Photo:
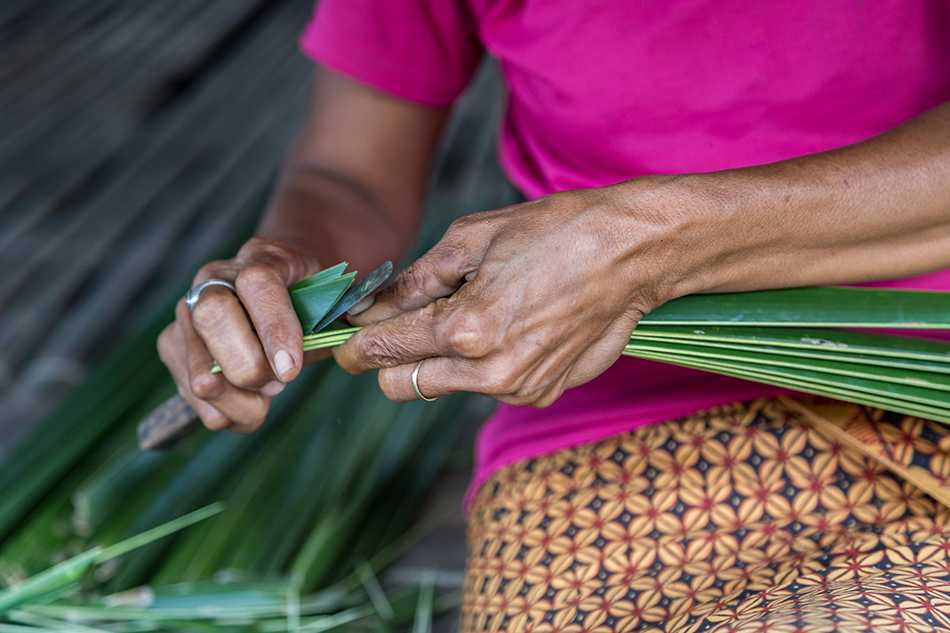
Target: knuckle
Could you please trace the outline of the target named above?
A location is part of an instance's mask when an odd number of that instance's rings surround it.
[[[400,364],[398,360],[399,354],[392,342],[378,337],[374,337],[366,341],[363,348],[364,352],[363,356],[370,366],[374,367],[387,368],[396,366]]]
[[[260,263],[268,265],[276,270],[282,282],[289,282],[291,278],[301,278],[305,276],[307,267],[302,256],[289,245],[282,241],[273,238],[255,237],[247,241],[239,251],[236,260],[243,263]],[[287,280],[283,277],[287,274]]]
[[[281,241],[270,238],[257,237],[253,237],[246,241],[239,250],[235,259],[241,262],[246,262],[277,255],[283,255],[290,250],[288,246]]]
[[[227,312],[231,297],[223,292],[210,292],[206,291],[201,294],[200,300],[195,305],[191,315],[191,318],[196,328],[207,330],[217,325],[220,320]]]
[[[384,395],[389,399],[398,402],[404,402],[409,400],[397,384],[396,372],[383,370],[378,373],[377,379],[380,388]]]
[[[289,245],[282,241],[272,238],[256,236],[246,241],[242,246],[238,253],[238,258],[246,260],[252,258],[271,255],[280,256],[286,256],[294,252]]]
[[[490,221],[486,213],[476,213],[463,216],[453,221],[442,239],[433,251],[433,255],[437,255],[443,265],[450,265],[456,262],[462,254],[466,252],[471,246],[473,241],[480,242],[484,239],[484,233]]]
[[[258,236],[254,236],[247,240],[241,247],[238,252],[238,257],[246,256],[257,252],[265,248],[272,240]]]
[[[429,302],[434,298],[428,290],[427,286],[432,274],[422,262],[417,262],[401,272],[395,283],[383,290],[380,294],[380,298],[388,298],[393,297],[399,298],[401,305],[416,305]]]
[[[424,264],[420,262],[416,262],[404,270],[400,276],[400,281],[403,288],[410,290],[415,290],[419,292],[425,287],[425,283],[428,273]]]
[[[196,397],[202,400],[213,400],[220,397],[224,391],[224,386],[221,378],[210,374],[201,373],[191,377],[189,383],[191,391]]]
[[[446,232],[446,236],[449,240],[458,239],[463,239],[471,231],[484,225],[487,220],[488,214],[484,213],[472,213],[461,216],[453,221]]]
[[[447,245],[451,245],[456,241],[462,239],[465,234],[469,231],[474,223],[472,214],[468,214],[460,217],[452,221],[445,233],[442,241]]]
[[[231,260],[216,260],[207,263],[199,268],[193,279],[193,283],[197,283],[212,278],[218,277],[231,266]]]
[[[487,377],[484,386],[488,394],[499,395],[518,396],[523,384],[523,376],[518,372],[513,371],[507,363],[501,364],[496,364],[485,373]]]
[[[237,363],[235,367],[229,368],[226,374],[228,381],[235,386],[245,389],[256,389],[261,387],[272,379],[270,368],[262,358],[254,357]]]
[[[447,331],[445,345],[450,350],[459,356],[466,358],[482,358],[499,349],[499,341],[501,337],[496,326],[485,313],[478,313],[468,312],[456,316]]]
[[[212,431],[219,431],[227,429],[230,425],[232,421],[220,414],[211,416],[203,417],[202,422],[206,428]]]
[[[238,275],[235,284],[239,291],[243,294],[249,291],[254,292],[266,287],[276,285],[283,286],[283,277],[281,271],[274,265],[270,263],[255,263],[244,268]]]

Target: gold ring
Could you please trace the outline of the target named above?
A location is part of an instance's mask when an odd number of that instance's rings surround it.
[[[438,397],[429,398],[423,395],[420,390],[418,384],[418,376],[421,366],[425,359],[424,359],[417,362],[413,370],[411,377],[411,383],[414,391],[419,398],[424,401],[429,402],[435,401]]]

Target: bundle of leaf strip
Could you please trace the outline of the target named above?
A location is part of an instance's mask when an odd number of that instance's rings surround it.
[[[28,475],[10,463],[10,513],[4,516],[6,542],[0,554],[0,577],[8,583],[38,571],[60,556],[96,543],[112,543],[213,501],[225,501],[228,510],[175,541],[147,546],[122,558],[105,578],[108,590],[122,590],[144,582],[171,583],[209,578],[222,569],[239,569],[256,576],[301,575],[304,589],[323,587],[351,573],[356,560],[373,559],[401,536],[409,526],[414,512],[444,462],[466,417],[466,397],[430,403],[393,404],[380,393],[372,375],[354,377],[328,364],[311,368],[283,392],[262,430],[250,435],[198,433],[172,452],[158,454],[139,451],[134,441],[134,426],[147,406],[124,409],[113,419],[101,421],[111,431],[69,462],[58,463],[55,475],[43,473],[43,485],[27,486]],[[45,451],[30,451],[27,445],[19,456],[25,466],[39,461]]]
[[[453,597],[436,598],[431,582],[381,596],[382,602],[374,602],[362,594],[334,587],[302,596],[293,580],[279,579],[260,581],[223,577],[218,580],[188,583],[156,588],[145,587],[100,598],[87,595],[60,598],[53,603],[28,603],[6,613],[7,623],[0,623],[0,631],[15,633],[88,633],[146,631],[204,631],[248,633],[343,631],[386,631],[399,630],[430,631],[432,615],[452,606]]]
[[[950,342],[931,339],[855,331],[851,329],[950,330],[950,293],[841,287],[825,287],[711,295],[693,295],[671,301],[642,318],[623,354],[669,363],[950,423]],[[305,337],[305,349],[317,349],[341,344],[359,328],[346,328]]]
[[[346,627],[352,630],[376,630],[407,625],[414,620],[416,624],[431,624],[432,613],[445,607],[434,599],[434,588],[431,577],[422,578],[419,588],[405,589],[390,597],[383,593],[368,562],[359,567],[363,588],[341,584],[313,594],[301,595],[299,581],[293,579],[247,580],[228,574],[214,580],[153,588],[145,587],[100,598],[76,593],[92,570],[125,554],[164,538],[221,512],[221,504],[214,504],[106,548],[95,547],[67,559],[34,576],[0,592],[0,631],[46,631],[67,632],[148,630],[153,631],[205,630],[226,631],[318,631]]]
[[[635,331],[624,354],[694,368],[950,423],[950,343],[931,339],[854,331],[848,329],[950,330],[950,293],[834,287],[781,290],[717,295],[695,295],[672,301],[645,317]]]
[[[346,580],[347,596],[353,593],[354,568],[367,562],[378,570],[398,553],[414,521],[414,513],[446,461],[468,411],[468,398],[441,399],[434,403],[396,404],[382,396],[372,375],[353,377],[328,363],[309,369],[280,395],[264,428],[252,435],[200,432],[169,453],[140,452],[134,440],[134,426],[144,413],[173,390],[160,366],[153,369],[154,346],[151,339],[146,347],[126,347],[122,360],[107,367],[144,366],[142,390],[118,394],[101,376],[102,391],[76,394],[88,403],[84,410],[69,402],[34,439],[13,454],[1,476],[4,545],[0,553],[0,581],[5,586],[16,584],[65,558],[99,546],[107,546],[211,502],[224,501],[224,512],[178,535],[146,545],[100,566],[84,597],[74,599],[92,617],[102,606],[94,594],[129,590],[145,583],[160,593],[158,587],[195,581],[195,600],[204,599],[203,588],[224,570],[242,580],[228,585],[235,591],[263,580],[280,581],[304,596],[322,595]],[[301,612],[302,621],[334,623],[326,617],[355,618],[374,631],[381,619],[364,591],[319,614]],[[41,441],[51,429],[65,442],[77,440],[75,448]],[[41,601],[18,606],[18,612],[39,608]],[[29,617],[54,617],[52,606]],[[137,616],[148,622],[154,610]],[[418,591],[404,599],[414,605]]]
[[[224,512],[175,536],[149,543],[97,567],[94,581],[69,604],[70,614],[89,613],[97,629],[110,629],[93,616],[103,607],[97,594],[130,590],[145,583],[158,595],[162,586],[188,584],[176,601],[205,600],[210,582],[224,571],[233,581],[217,605],[236,599],[231,592],[273,580],[301,595],[327,600],[344,589],[347,597],[328,604],[320,614],[297,611],[302,628],[308,617],[312,631],[344,624],[375,630],[399,622],[399,613],[424,619],[440,603],[418,588],[379,611],[380,594],[363,591],[354,571],[358,566],[378,570],[399,553],[402,544],[417,536],[414,514],[442,468],[466,419],[473,415],[471,398],[463,396],[430,403],[394,404],[381,394],[372,375],[352,377],[328,362],[305,370],[275,401],[264,427],[252,435],[199,432],[168,453],[141,452],[135,441],[135,423],[175,391],[153,343],[172,312],[171,304],[132,340],[120,342],[110,359],[0,465],[0,586],[15,586],[61,560],[116,543],[213,502],[224,501]],[[41,628],[60,630],[37,622],[56,616],[44,598],[15,607]],[[150,608],[131,619],[148,623],[155,610]],[[279,630],[283,624],[272,621],[260,630]],[[76,623],[61,630],[89,630]],[[203,611],[192,601],[192,615]],[[166,622],[166,631],[182,628]],[[228,623],[215,620],[216,629]]]

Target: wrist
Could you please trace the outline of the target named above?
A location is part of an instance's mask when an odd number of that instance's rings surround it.
[[[608,188],[613,207],[619,216],[625,249],[622,259],[628,287],[639,293],[645,286],[649,287],[644,311],[648,311],[667,301],[689,294],[712,292],[731,283],[736,270],[733,264],[745,249],[744,235],[732,229],[733,219],[739,215],[738,198],[728,192],[726,187],[710,174],[665,176],[644,176]]]
[[[394,227],[385,214],[364,196],[335,180],[317,176],[307,177],[292,173],[283,177],[270,202],[268,210],[257,231],[258,236],[280,240],[289,245],[309,262],[330,265],[347,260],[353,269],[366,272],[387,260],[398,261],[410,244],[411,234],[406,227]]]

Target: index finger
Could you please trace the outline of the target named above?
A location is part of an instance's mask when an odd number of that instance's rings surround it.
[[[287,383],[298,375],[303,365],[303,335],[302,328],[293,308],[285,280],[279,269],[269,264],[255,264],[244,269],[238,276],[235,284],[239,298],[252,322],[264,352],[277,378],[282,382]]]
[[[417,310],[403,313],[391,318],[364,327],[342,345],[331,349],[335,360],[347,372],[357,374],[378,368],[398,366],[434,356],[446,355],[446,347],[439,342],[439,323],[444,317],[443,299]]]
[[[371,307],[348,318],[353,325],[364,325],[385,320],[400,314],[417,310],[439,299],[452,295],[471,279],[478,267],[487,246],[489,233],[474,230],[480,227],[474,214],[456,221],[439,242],[424,255],[400,273],[392,283],[377,294]]]

